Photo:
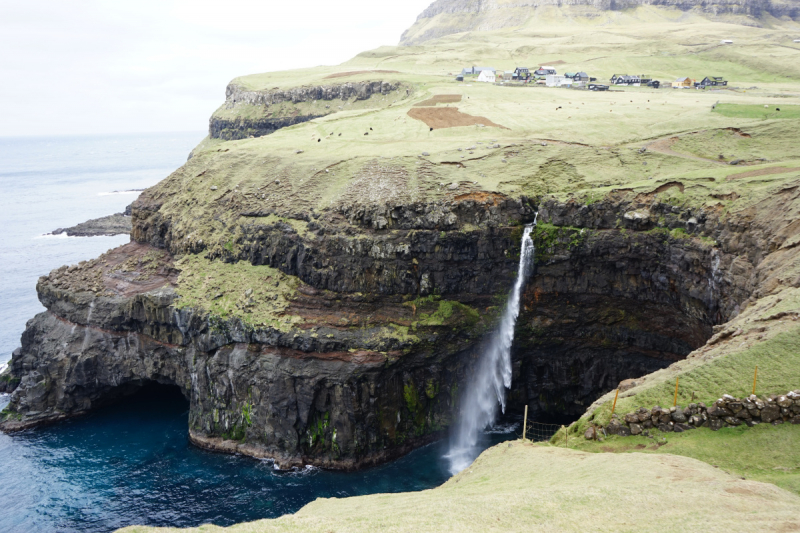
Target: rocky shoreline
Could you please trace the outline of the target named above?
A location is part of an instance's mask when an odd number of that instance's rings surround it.
[[[86,237],[99,236],[111,236],[123,234],[130,234],[132,227],[131,205],[128,205],[123,212],[89,220],[71,227],[55,229],[51,234],[56,235],[66,234],[68,236]]]

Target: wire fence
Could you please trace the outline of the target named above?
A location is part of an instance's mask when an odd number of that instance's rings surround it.
[[[555,434],[565,426],[554,424],[547,424],[534,421],[528,419],[526,423],[522,426],[525,427],[524,434],[525,432],[524,439],[536,442],[541,442],[550,441]],[[524,436],[518,433],[518,436],[522,438]]]

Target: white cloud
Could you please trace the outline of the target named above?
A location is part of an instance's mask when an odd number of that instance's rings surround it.
[[[228,0],[221,2],[178,0],[81,0],[67,1],[0,2],[0,80],[0,113],[4,136],[23,135],[78,134],[156,131],[205,130],[210,113],[223,101],[225,85],[234,77],[244,74],[341,63],[361,52],[381,45],[394,44],[431,0],[409,0],[387,8],[386,3],[366,0],[302,0],[286,1]]]

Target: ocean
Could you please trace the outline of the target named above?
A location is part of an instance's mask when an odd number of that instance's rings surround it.
[[[8,435],[0,433],[0,531],[62,532],[67,531],[102,532],[134,524],[187,527],[208,523],[224,526],[294,512],[314,499],[376,493],[421,490],[437,486],[449,478],[445,442],[431,444],[389,464],[359,472],[343,473],[311,468],[289,472],[276,471],[270,462],[212,453],[194,448],[188,441],[188,402],[179,394],[162,388],[145,389],[123,402],[59,424]],[[135,190],[152,186],[181,165],[204,133],[188,133],[36,138],[0,138],[0,184],[2,188],[0,220],[4,232],[0,271],[0,368],[10,359],[28,320],[44,309],[35,297],[37,278],[60,266],[89,259],[129,241],[129,237],[70,237],[45,235],[53,230],[124,210],[139,194]],[[482,448],[513,437],[519,423],[507,420],[482,437]],[[0,409],[8,403],[8,396],[0,394]]]

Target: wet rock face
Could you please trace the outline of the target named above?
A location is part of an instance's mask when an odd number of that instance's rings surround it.
[[[390,323],[407,327],[420,318],[407,302],[435,291],[444,299],[464,303],[485,317],[491,317],[512,284],[517,265],[522,226],[511,222],[527,216],[528,204],[515,201],[490,204],[407,206],[380,211],[355,209],[318,222],[311,234],[302,236],[285,225],[255,226],[239,233],[237,252],[219,259],[269,264],[306,282],[291,305],[305,322],[288,331],[249,325],[236,318],[220,319],[193,309],[175,306],[177,276],[169,251],[186,252],[153,207],[136,217],[135,236],[153,243],[131,243],[81,267],[62,268],[41,279],[37,291],[48,310],[31,320],[0,388],[14,391],[3,429],[12,430],[79,414],[151,381],[178,385],[190,401],[189,437],[201,447],[276,459],[283,466],[307,463],[336,468],[355,468],[387,460],[442,435],[457,414],[460,391],[479,355],[491,320],[416,327],[414,341],[372,335]],[[528,405],[534,416],[554,419],[579,416],[588,404],[624,379],[640,376],[682,358],[709,339],[712,325],[730,318],[751,269],[735,267],[738,259],[697,238],[672,238],[660,232],[617,229],[615,221],[600,225],[614,209],[621,220],[624,207],[611,202],[593,206],[586,219],[570,219],[574,206],[565,203],[540,206],[546,217],[534,232],[537,268],[524,293],[513,351],[513,384],[508,403],[511,412]],[[155,257],[145,271],[116,269],[138,257]],[[442,221],[450,213],[457,219],[447,230],[426,227],[432,216]],[[342,316],[358,317],[359,327],[338,327],[333,321]],[[373,228],[373,221],[387,214],[393,225],[384,229]],[[584,222],[584,227],[552,226],[552,221]],[[460,231],[460,224],[477,218],[483,225]]]

